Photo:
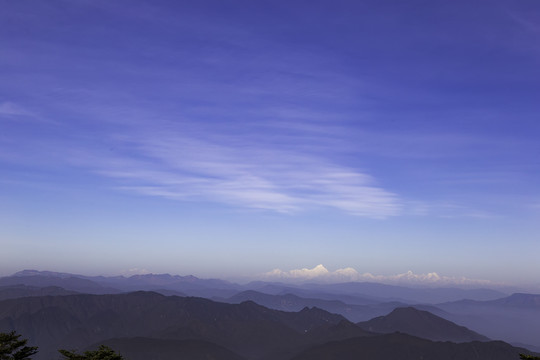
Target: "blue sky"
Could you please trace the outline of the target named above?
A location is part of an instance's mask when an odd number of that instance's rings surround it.
[[[350,267],[360,272],[389,276],[407,272],[513,283],[538,283],[540,243],[540,123],[540,3],[535,0],[474,2],[468,1],[75,1],[19,1],[0,1],[0,240],[2,244],[0,275],[31,268],[99,274],[118,274],[133,269],[210,277],[256,276],[277,268],[287,271],[324,264],[330,271]]]

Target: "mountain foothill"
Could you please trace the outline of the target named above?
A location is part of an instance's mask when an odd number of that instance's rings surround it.
[[[241,285],[217,279],[199,279],[193,276],[155,275],[151,274],[128,277],[92,277],[70,274],[27,270],[0,279],[0,332],[16,331],[40,350],[32,359],[41,360],[58,358],[58,349],[90,350],[102,345],[109,346],[129,360],[163,359],[269,360],[338,359],[414,359],[435,360],[488,359],[492,360],[519,359],[520,354],[539,355],[540,339],[534,340],[540,323],[540,295],[528,294],[507,295],[493,290],[435,289],[419,289],[368,283],[314,284],[252,283]],[[456,300],[457,294],[471,297]],[[517,333],[503,330],[522,328]],[[418,301],[423,294],[425,301]]]

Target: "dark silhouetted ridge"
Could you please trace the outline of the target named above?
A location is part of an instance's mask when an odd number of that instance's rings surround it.
[[[110,339],[95,345],[89,347],[89,349],[96,349],[98,345],[103,344],[110,347],[122,355],[126,359],[130,360],[175,359],[198,360],[246,360],[245,358],[223,347],[207,341],[190,339],[186,340],[162,339],[137,337],[133,338],[120,338]]]
[[[93,344],[116,338],[132,338],[137,337],[176,340],[200,340],[210,342],[249,359],[265,356],[276,358],[290,355],[296,351],[317,344],[306,333],[317,330],[319,334],[317,341],[326,341],[330,339],[324,335],[325,329],[346,320],[341,316],[315,308],[307,308],[299,312],[286,312],[269,309],[250,301],[239,304],[230,304],[215,302],[207,299],[192,297],[164,296],[157,293],[140,291],[126,294],[104,295],[91,295],[87,294],[60,296],[30,297],[0,301],[0,332],[16,330],[41,348],[35,360],[54,358],[57,348],[83,349]]]
[[[457,343],[449,342],[436,342],[400,333],[396,333],[367,337],[361,337],[329,342],[325,344],[313,347],[294,356],[291,360],[388,360],[392,359],[405,360],[467,360],[471,359],[478,360],[504,360],[519,359],[519,353],[529,352],[524,349],[517,348],[501,341]]]

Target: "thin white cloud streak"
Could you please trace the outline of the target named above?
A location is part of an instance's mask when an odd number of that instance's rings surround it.
[[[227,143],[217,143],[171,134],[161,133],[143,137],[134,136],[123,139],[132,150],[138,152],[128,157],[101,161],[95,158],[96,173],[120,180],[119,188],[143,194],[183,200],[212,201],[235,206],[289,213],[318,208],[334,208],[353,215],[375,218],[384,218],[397,215],[401,212],[401,203],[398,196],[376,185],[374,179],[364,173],[332,163],[328,160],[313,154],[296,153],[292,150],[278,150],[262,146],[258,147],[243,142],[241,138],[234,138]]]
[[[397,134],[346,128],[346,123],[324,119],[332,113],[312,111],[306,110],[306,118],[300,118],[304,107],[270,107],[258,114],[233,111],[231,117],[247,118],[248,126],[241,121],[231,125],[212,122],[200,125],[193,120],[182,118],[179,122],[156,120],[161,115],[150,112],[143,106],[130,108],[120,106],[113,109],[96,107],[92,117],[106,123],[113,118],[125,119],[116,124],[124,130],[124,134],[105,139],[104,144],[121,149],[101,156],[95,150],[80,143],[66,144],[63,138],[56,146],[70,148],[77,158],[73,162],[93,169],[98,173],[121,181],[113,185],[122,190],[185,201],[209,201],[247,208],[272,210],[283,213],[293,213],[316,208],[332,208],[354,215],[373,218],[385,218],[398,215],[433,215],[448,218],[463,217],[490,218],[491,214],[463,206],[450,209],[433,203],[417,206],[418,201],[405,199],[380,185],[362,170],[338,163],[340,155],[356,153],[359,157],[374,154],[385,157],[426,158],[461,156],[469,153],[466,149],[478,144],[491,145],[496,140],[454,134]],[[481,172],[466,175],[469,182],[493,181],[493,177]],[[35,152],[36,139],[32,148],[27,149],[33,157],[66,152],[53,149]],[[17,154],[0,154],[2,158],[19,158],[23,155],[18,150]],[[80,153],[92,153],[89,163],[84,163],[85,156]],[[437,180],[444,177],[445,173],[429,174]],[[498,173],[497,179],[503,179],[503,173]],[[234,130],[246,132],[237,135]],[[47,139],[42,139],[43,145],[47,145]],[[451,173],[456,178],[460,173]],[[111,153],[118,157],[111,159]]]
[[[411,271],[399,274],[391,275],[376,275],[369,273],[360,273],[353,268],[349,267],[330,271],[320,264],[311,269],[306,268],[284,271],[280,269],[275,269],[260,276],[267,280],[273,280],[297,282],[309,281],[332,282],[354,281],[375,282],[394,284],[441,285],[488,285],[493,283],[488,280],[472,279],[464,277],[451,277],[439,275],[435,272],[431,272],[426,274],[416,274]]]
[[[404,205],[404,213],[414,216],[434,216],[440,218],[452,219],[455,218],[465,218],[490,219],[501,218],[501,215],[488,211],[477,209],[471,206],[465,207],[467,206],[460,205],[454,202],[430,202],[430,203],[415,201],[407,201]]]
[[[7,102],[4,102],[0,103],[0,117],[5,116],[9,117],[16,116],[31,116],[35,115],[31,112],[16,104],[15,103],[6,101]]]

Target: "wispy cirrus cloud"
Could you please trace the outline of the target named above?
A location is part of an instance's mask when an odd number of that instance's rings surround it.
[[[155,134],[118,139],[131,150],[129,156],[104,160],[94,159],[95,172],[117,180],[119,188],[137,193],[186,201],[193,200],[211,201],[239,207],[270,210],[285,213],[289,213],[320,208],[331,208],[355,215],[374,218],[382,218],[398,215],[401,210],[401,201],[397,195],[377,185],[372,177],[357,170],[339,165],[316,154],[296,151],[293,147],[276,149],[266,145],[257,146],[239,136],[211,141],[213,134],[206,134],[208,139],[204,140],[172,133]]]
[[[79,148],[84,155],[76,152],[74,162],[115,181],[110,185],[124,191],[184,201],[199,201],[219,203],[246,209],[261,209],[286,213],[296,213],[315,209],[328,208],[363,217],[382,218],[401,215],[486,218],[494,215],[460,204],[460,200],[423,201],[417,198],[406,198],[388,186],[400,183],[395,179],[381,178],[387,182],[383,184],[361,167],[361,160],[374,154],[386,160],[406,159],[414,161],[465,156],[468,152],[463,150],[489,140],[467,136],[447,134],[410,134],[384,133],[362,129],[351,129],[347,123],[350,119],[335,120],[330,112],[307,110],[299,106],[263,108],[258,114],[250,106],[247,110],[229,109],[229,122],[220,121],[219,109],[190,109],[186,115],[175,114],[179,120],[164,120],[159,117],[172,118],[135,106],[130,109],[121,106],[116,110],[96,108],[93,115],[116,130],[104,136],[103,143],[113,150],[101,155],[100,150]],[[435,171],[421,177],[425,180],[427,175],[435,184],[441,177],[444,181],[461,176],[459,172],[452,172],[449,179],[444,171]],[[466,177],[467,182],[478,181],[486,173],[479,172]],[[196,123],[199,116],[213,120],[202,124]]]

